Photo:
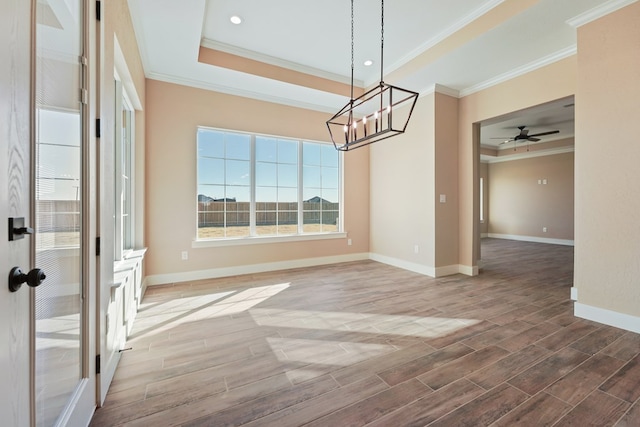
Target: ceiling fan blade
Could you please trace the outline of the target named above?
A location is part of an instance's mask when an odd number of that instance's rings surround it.
[[[532,137],[541,136],[549,135],[559,133],[559,130],[556,130],[552,131],[544,132],[530,135],[528,135]]]
[[[531,137],[527,138],[528,141],[537,142],[541,140],[539,139],[540,138]]]
[[[510,137],[492,137],[489,139],[495,139],[508,140],[512,138]]]

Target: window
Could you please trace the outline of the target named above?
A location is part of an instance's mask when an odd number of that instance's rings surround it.
[[[114,171],[115,196],[114,203],[115,208],[114,223],[114,259],[118,261],[123,259],[127,252],[133,249],[133,185],[132,168],[135,146],[133,142],[134,130],[134,112],[126,93],[123,89],[122,82],[117,79],[115,83],[116,91],[116,131],[114,149],[115,166]]]
[[[481,176],[479,182],[480,185],[479,190],[479,194],[480,204],[479,202],[480,208],[480,222],[484,222],[484,180]]]
[[[200,127],[197,133],[198,156],[197,161],[197,187],[198,239],[216,239],[267,236],[278,236],[335,232],[339,231],[340,193],[340,156],[332,145],[270,136],[242,133]]]

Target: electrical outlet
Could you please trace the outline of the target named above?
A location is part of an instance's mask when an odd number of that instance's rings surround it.
[[[184,260],[188,260],[188,251],[182,251],[181,255],[181,259]]]
[[[350,247],[352,244],[352,240],[350,237],[347,241],[347,243]]]
[[[547,227],[543,227],[542,230],[545,234],[547,231]]]
[[[414,245],[414,253],[417,254],[419,253],[419,245]]]

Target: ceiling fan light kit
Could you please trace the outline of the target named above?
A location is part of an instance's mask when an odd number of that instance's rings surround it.
[[[379,84],[354,100],[354,0],[351,0],[351,92],[350,101],[330,119],[326,123],[330,136],[335,148],[340,151],[346,151],[364,146],[404,133],[406,129],[419,93],[385,83],[383,79],[384,25],[384,0],[381,1],[381,49],[380,80]]]

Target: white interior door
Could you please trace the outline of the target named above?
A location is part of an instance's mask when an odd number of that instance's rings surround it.
[[[92,328],[91,309],[95,314],[95,304],[85,302],[92,265],[85,243],[89,237],[90,211],[84,195],[91,193],[86,145],[87,103],[80,102],[81,88],[86,88],[86,69],[81,66],[87,32],[84,0],[3,0],[0,4],[0,144],[0,169],[4,175],[0,189],[0,214],[7,225],[0,227],[0,269],[5,272],[5,284],[0,292],[0,341],[4,348],[0,355],[0,424],[14,426],[87,425],[95,407],[95,375],[91,371]],[[36,276],[36,266],[44,271]]]
[[[24,218],[24,225],[31,225],[30,204],[30,127],[31,93],[30,89],[31,3],[23,0],[1,0],[0,5],[0,172],[0,219],[2,223],[0,230],[0,271],[2,279],[0,286],[0,385],[0,424],[15,427],[29,426],[31,418],[30,403],[30,293],[25,285],[17,292],[10,292],[8,284],[9,271],[16,266],[28,271],[31,266],[31,252],[32,236],[24,236],[20,239],[9,241],[8,218]]]

